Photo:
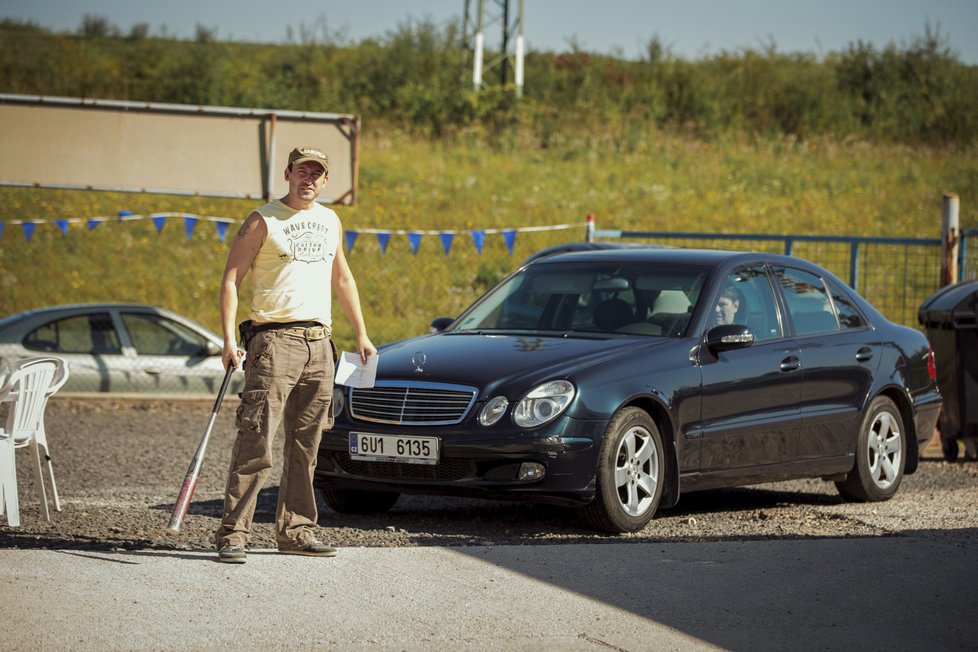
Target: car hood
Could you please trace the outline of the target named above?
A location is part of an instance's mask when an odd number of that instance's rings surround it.
[[[593,337],[468,333],[437,333],[398,342],[379,348],[377,380],[408,380],[462,384],[480,388],[484,398],[501,392],[508,395],[521,393],[538,383],[555,378],[573,378],[576,372],[619,358],[678,342],[674,339],[651,337]]]

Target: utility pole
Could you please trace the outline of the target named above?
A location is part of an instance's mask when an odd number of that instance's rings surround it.
[[[465,46],[469,48],[469,34],[472,29],[472,80],[473,90],[477,92],[486,86],[486,72],[499,68],[499,83],[504,87],[510,82],[509,73],[512,59],[513,81],[517,98],[522,96],[524,78],[524,59],[525,49],[523,31],[523,0],[517,0],[516,16],[511,18],[510,0],[476,0],[477,7],[474,18],[471,11],[472,0],[465,0],[463,34]],[[485,50],[486,30],[498,25],[501,29],[501,46],[499,52],[487,60]],[[511,38],[515,31],[515,39]]]

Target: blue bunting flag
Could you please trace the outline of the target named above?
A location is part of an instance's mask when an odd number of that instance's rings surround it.
[[[481,255],[483,249],[484,239],[485,234],[484,230],[473,230],[471,231],[473,242],[478,253]]]
[[[414,255],[417,255],[418,250],[420,245],[423,234],[420,232],[411,232],[407,234],[408,241]]]
[[[510,255],[512,255],[514,248],[516,236],[516,229],[508,229],[502,231],[504,238],[506,244]]]
[[[198,222],[198,218],[190,215],[185,215],[183,216],[185,226],[186,238],[189,241],[191,238]]]
[[[391,236],[391,232],[377,232],[377,239],[381,249],[382,254],[385,254]]]
[[[444,250],[446,256],[448,256],[451,248],[454,236],[454,232],[440,232],[440,237]]]

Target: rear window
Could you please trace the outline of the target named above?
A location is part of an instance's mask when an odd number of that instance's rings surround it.
[[[774,270],[785,298],[796,335],[804,335],[830,332],[839,330],[839,325],[827,289],[821,278],[806,271],[790,268],[779,268]]]
[[[113,325],[111,317],[108,313],[92,313],[48,322],[27,335],[22,344],[29,350],[52,353],[65,353],[98,355],[103,354],[121,354],[121,348],[118,335]]]

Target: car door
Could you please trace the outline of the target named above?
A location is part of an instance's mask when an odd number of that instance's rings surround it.
[[[750,326],[755,335],[755,344],[746,348],[722,352],[714,356],[701,350],[702,401],[700,426],[701,448],[701,472],[728,472],[749,467],[778,464],[783,460],[789,443],[796,438],[800,427],[799,401],[801,397],[802,377],[799,350],[791,341],[783,337],[782,323],[770,279],[762,265],[741,268],[729,275],[711,300],[715,306],[724,295],[736,295],[737,310],[733,322]]]
[[[789,450],[790,460],[810,460],[846,456],[852,453],[862,418],[862,409],[881,358],[881,341],[844,290],[833,281],[804,270],[790,267],[778,267],[771,270],[781,290],[792,331],[799,348],[803,370],[802,391],[800,406],[802,422],[799,434]]]
[[[121,392],[134,391],[131,357],[124,351],[121,338],[111,314],[108,310],[94,310],[52,320],[36,328],[26,335],[22,343],[27,350],[53,354],[65,359],[69,369],[69,378],[65,386],[66,391],[93,392]]]
[[[183,324],[160,314],[122,310],[120,314],[129,341],[135,354],[134,381],[140,392],[214,393],[220,385],[223,374],[221,358],[213,353],[221,351],[216,345],[208,346],[209,340],[203,335]]]

